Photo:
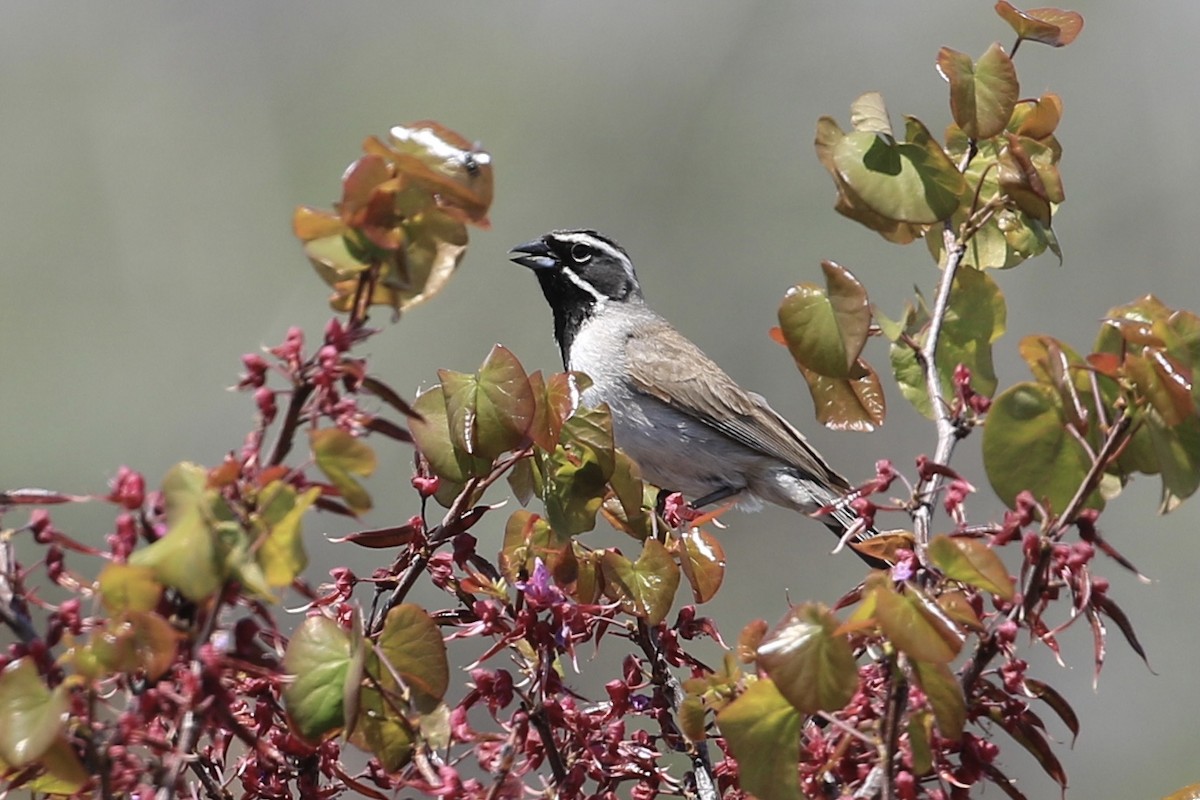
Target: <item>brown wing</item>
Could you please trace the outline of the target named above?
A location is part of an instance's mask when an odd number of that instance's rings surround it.
[[[628,340],[626,350],[630,380],[638,391],[657,398],[751,449],[777,459],[828,485],[849,489],[847,480],[831,469],[795,428],[772,409],[761,396],[745,391],[695,345],[661,320],[655,320],[648,329],[642,328],[641,336]]]

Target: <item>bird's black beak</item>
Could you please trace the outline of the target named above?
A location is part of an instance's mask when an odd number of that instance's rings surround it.
[[[516,263],[535,270],[554,269],[559,266],[558,260],[554,258],[548,245],[542,238],[513,247],[510,252],[520,255],[510,255],[510,260]]]

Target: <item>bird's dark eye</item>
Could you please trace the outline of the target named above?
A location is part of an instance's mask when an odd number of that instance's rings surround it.
[[[571,249],[570,253],[573,260],[577,263],[582,264],[587,262],[593,257],[593,250],[589,245],[581,243],[575,243]]]

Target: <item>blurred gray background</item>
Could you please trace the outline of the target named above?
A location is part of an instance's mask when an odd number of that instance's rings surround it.
[[[933,449],[933,432],[893,390],[885,429],[871,437],[816,430],[806,389],[783,350],[766,337],[785,288],[820,278],[819,259],[834,258],[854,270],[883,309],[895,317],[916,283],[929,293],[937,277],[922,244],[899,248],[832,212],[833,188],[810,143],[818,115],[831,114],[848,125],[848,104],[863,90],[883,91],[895,122],[910,112],[939,132],[949,119],[945,86],[932,67],[942,44],[978,56],[995,39],[1010,47],[1013,36],[987,2],[827,3],[606,2],[600,3],[279,3],[7,3],[0,32],[0,366],[0,486],[43,486],[84,493],[101,491],[119,463],[145,471],[151,483],[181,458],[212,464],[240,443],[254,413],[250,397],[224,391],[237,380],[240,354],[281,340],[289,324],[300,324],[316,340],[327,317],[326,294],[289,231],[296,204],[329,205],[363,137],[402,122],[433,118],[486,145],[496,161],[497,191],[490,232],[474,232],[466,262],[444,293],[371,342],[372,369],[409,395],[443,367],[472,370],[495,341],[511,347],[529,368],[558,369],[548,310],[528,273],[506,261],[507,248],[557,226],[593,226],[617,238],[631,250],[651,301],[743,383],[764,393],[854,480],[866,479],[881,456],[910,471],[913,457]],[[1199,107],[1192,88],[1200,71],[1200,4],[1132,2],[1082,2],[1087,27],[1065,51],[1027,43],[1016,58],[1024,97],[1056,90],[1065,100],[1063,169],[1068,200],[1054,224],[1067,256],[1062,267],[1050,256],[994,276],[1009,300],[1009,331],[996,350],[1002,385],[1028,375],[1015,353],[1021,336],[1044,331],[1086,349],[1106,309],[1152,291],[1173,306],[1200,309],[1194,262]],[[1106,534],[1155,581],[1143,586],[1101,558],[1097,565],[1136,624],[1157,674],[1149,673],[1114,630],[1099,690],[1092,691],[1090,638],[1083,625],[1064,636],[1065,670],[1034,648],[1031,674],[1060,688],[1080,713],[1084,732],[1073,750],[1063,725],[1051,723],[1076,798],[1152,798],[1199,779],[1196,501],[1166,519],[1155,516],[1157,482],[1142,478],[1103,517]],[[789,598],[832,601],[862,574],[852,557],[828,558],[831,540],[818,524],[771,512],[728,515],[726,589],[708,609],[731,642],[749,619],[781,617]],[[369,486],[378,501],[368,527],[406,518],[417,508],[406,481],[409,451],[380,442],[384,462]],[[312,582],[346,560],[365,573],[379,560],[322,543],[321,532],[347,529],[339,520],[311,517]],[[1030,798],[1056,796],[1055,787],[1019,747],[999,734],[1006,768]],[[977,435],[962,444],[955,462],[980,488],[976,521],[1001,513],[979,467]],[[83,538],[102,540],[112,513],[97,508],[56,511],[55,520]],[[484,551],[497,546],[506,511],[478,529]],[[874,343],[866,355],[886,371],[886,350]]]

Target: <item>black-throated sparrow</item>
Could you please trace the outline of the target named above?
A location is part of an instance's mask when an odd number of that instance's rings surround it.
[[[844,503],[852,487],[807,442],[802,434],[769,406],[760,395],[743,390],[714,361],[646,305],[630,256],[618,244],[592,230],[557,230],[513,249],[512,261],[532,269],[553,312],[555,336],[566,368],[585,373],[594,381],[581,400],[588,405],[608,404],[612,413],[615,442],[639,464],[647,481],[661,488],[680,491],[698,507],[732,497],[742,507],[756,508],[762,500],[811,515],[825,508],[820,520],[841,538],[859,519]],[[864,529],[856,538],[868,538],[876,531]],[[883,563],[863,557],[873,566]]]

